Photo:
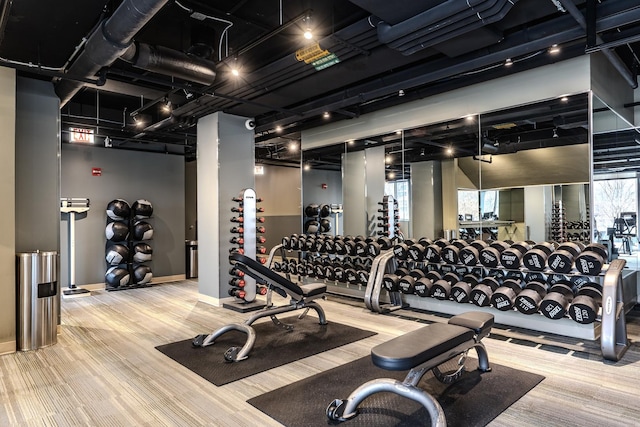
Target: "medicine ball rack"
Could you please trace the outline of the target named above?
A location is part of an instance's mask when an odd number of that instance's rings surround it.
[[[596,341],[599,337],[601,350],[604,359],[616,361],[620,360],[628,348],[625,316],[629,303],[624,297],[624,286],[622,278],[625,261],[617,258],[607,265],[598,276],[586,277],[574,272],[563,275],[577,282],[599,282],[602,286],[602,303],[596,322],[585,324],[576,323],[567,317],[553,320],[538,314],[526,315],[513,310],[503,311],[489,307],[472,306],[474,310],[488,312],[494,315],[497,323],[565,336]],[[404,265],[408,272],[410,267],[427,271],[438,269],[443,273],[446,271],[461,275],[464,271],[486,274],[490,277],[490,273],[508,276],[540,275],[540,271],[530,271],[525,268],[511,269],[499,268],[490,270],[481,266],[472,267],[459,264],[405,261],[394,256],[394,251],[383,251],[373,262],[370,278],[365,294],[365,305],[371,310],[378,313],[386,313],[408,306],[453,315],[469,311],[471,302],[461,303],[448,299],[424,298],[414,295],[403,295],[397,291],[389,292],[390,305],[381,302],[381,292],[385,285],[383,281],[386,273],[394,271]],[[546,269],[543,274],[552,276],[557,274]]]
[[[136,204],[142,201],[147,202],[146,200],[140,199],[130,208],[128,217],[115,220],[107,216],[106,222],[107,226],[114,223],[119,222],[124,223],[128,229],[127,237],[123,240],[112,240],[107,238],[105,246],[105,253],[111,245],[125,245],[127,249],[127,255],[126,259],[119,263],[114,265],[107,261],[107,273],[111,267],[124,268],[128,274],[128,283],[117,286],[110,285],[105,278],[105,290],[110,291],[117,291],[151,287],[150,281],[152,276],[151,268],[147,264],[151,260],[135,260],[136,245],[143,245],[148,246],[148,241],[152,238],[145,235],[138,239],[135,237],[135,228],[140,222],[147,223],[151,216],[136,214],[135,208]],[[149,272],[145,274],[142,280],[136,281],[135,269],[146,266]],[[153,235],[153,227],[150,227],[150,234]]]

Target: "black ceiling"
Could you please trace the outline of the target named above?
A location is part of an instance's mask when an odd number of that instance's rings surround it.
[[[298,138],[301,130],[337,120],[347,120],[366,113],[452,89],[584,54],[587,49],[597,52],[604,43],[610,48],[607,54],[632,85],[637,79],[640,51],[640,6],[636,0],[451,0],[447,1],[425,0],[233,0],[66,0],[61,2],[0,0],[0,63],[17,69],[22,74],[55,81],[62,99],[68,86],[77,86],[62,109],[63,126],[82,125],[99,126],[98,134],[109,137],[114,147],[193,155],[197,118],[219,111],[255,118],[257,152],[269,156]],[[295,52],[311,43],[301,36],[305,27],[311,27],[324,55],[334,53],[339,61],[327,68],[298,60]],[[136,41],[136,59],[143,45],[157,46],[166,53],[160,68],[135,66],[121,58],[130,41]],[[100,43],[113,43],[111,54],[93,52],[90,34],[107,32]],[[153,11],[138,20],[139,30],[126,35],[128,19],[145,8]],[[207,82],[195,75],[205,69],[216,73],[215,80]],[[160,108],[167,99],[171,104],[171,113]],[[558,44],[560,53],[549,53],[550,46]],[[230,73],[236,65],[241,70],[238,78]],[[98,64],[81,64],[87,57]],[[134,117],[145,125],[134,125]],[[110,29],[122,27],[117,35]],[[504,67],[508,58],[514,63]]]

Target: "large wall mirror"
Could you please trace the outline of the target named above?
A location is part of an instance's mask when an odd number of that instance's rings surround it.
[[[639,154],[640,140],[640,131],[630,123],[633,119],[633,111],[623,106],[615,110],[594,94],[593,99],[593,197],[594,203],[593,214],[594,237],[601,242],[610,244],[621,256],[637,253],[638,247],[637,233],[638,191],[638,172],[640,172],[640,158]],[[634,259],[628,257],[628,263]],[[630,267],[637,268],[634,264]]]
[[[326,202],[339,203],[344,207],[339,233],[373,235],[377,203],[386,195],[393,195],[399,202],[400,226],[406,236],[437,238],[445,235],[473,238],[549,240],[588,240],[590,236],[589,201],[590,197],[589,94],[567,96],[503,110],[456,118],[449,121],[393,131],[384,134],[351,140],[337,141],[335,145],[304,151],[303,159],[303,204],[325,202],[319,199],[329,194],[319,190],[323,181],[340,183],[342,192]],[[554,221],[561,214],[561,221]]]

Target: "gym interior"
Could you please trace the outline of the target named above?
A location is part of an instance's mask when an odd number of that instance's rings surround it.
[[[639,207],[640,6],[631,0],[502,0],[394,2],[358,0],[260,2],[175,0],[71,1],[50,10],[36,0],[0,2],[0,196],[8,201],[0,243],[0,425],[320,426],[325,425],[579,426],[639,425],[640,340],[638,211]]]

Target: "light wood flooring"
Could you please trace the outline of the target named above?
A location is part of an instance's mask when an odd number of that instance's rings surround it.
[[[332,299],[321,302],[329,320],[376,331],[378,335],[220,387],[214,386],[154,349],[158,345],[185,339],[200,333],[207,333],[226,323],[243,320],[246,315],[197,302],[197,282],[181,281],[142,289],[118,292],[94,292],[91,297],[71,299],[62,301],[62,328],[56,345],[41,350],[0,356],[0,426],[278,426],[278,423],[246,403],[247,399],[369,354],[371,347],[398,335],[420,328],[423,324],[397,316],[376,315],[357,305],[340,303]],[[597,355],[572,351],[563,353],[545,350],[543,346],[516,343],[520,340],[485,339],[491,361],[544,375],[546,379],[492,422],[491,426],[640,426],[640,348],[634,345],[620,363],[606,363]]]

